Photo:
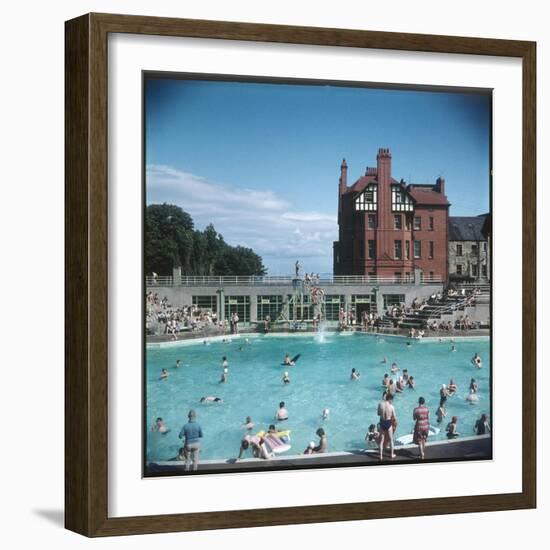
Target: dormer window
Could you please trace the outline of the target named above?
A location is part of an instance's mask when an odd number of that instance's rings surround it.
[[[355,210],[360,211],[377,211],[377,184],[369,184],[365,189],[355,200]]]
[[[392,211],[397,211],[402,212],[413,211],[413,202],[409,194],[399,185],[392,185],[391,189],[392,197]]]

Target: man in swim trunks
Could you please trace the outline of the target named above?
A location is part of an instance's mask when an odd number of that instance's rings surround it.
[[[241,459],[246,451],[251,448],[253,456],[257,458],[260,457],[261,450],[260,446],[261,438],[255,435],[246,434],[241,441],[241,444],[239,454],[237,460]]]
[[[392,421],[396,421],[396,414],[395,409],[392,403],[392,396],[388,393],[383,393],[383,399],[379,404],[377,413],[380,419],[379,426],[380,424],[380,460],[383,461],[383,452],[385,443],[389,441],[390,451],[390,457],[395,459],[393,440],[393,425]]]
[[[316,434],[320,439],[319,444],[312,449],[312,453],[326,453],[328,449],[328,441],[325,432],[323,428],[318,428],[316,432]]]

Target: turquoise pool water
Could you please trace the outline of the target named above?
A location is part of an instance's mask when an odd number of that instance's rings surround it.
[[[445,439],[444,428],[452,415],[459,416],[459,430],[462,435],[473,435],[474,422],[483,412],[490,413],[490,360],[488,339],[455,341],[456,352],[452,352],[450,341],[415,341],[408,347],[403,338],[356,334],[346,335],[330,334],[322,341],[313,335],[287,336],[273,335],[250,337],[250,345],[245,345],[244,336],[227,343],[212,340],[208,346],[199,341],[178,345],[148,347],[146,353],[146,385],[147,459],[159,461],[174,458],[182,444],[177,435],[191,408],[196,409],[204,434],[201,459],[226,459],[238,456],[245,418],[251,415],[258,431],[272,424],[280,401],[285,401],[290,420],[277,424],[282,429],[291,429],[291,450],[286,454],[301,454],[311,440],[317,441],[315,430],[322,426],[327,434],[330,452],[365,448],[364,436],[370,423],[377,423],[376,409],[382,393],[381,380],[394,361],[416,379],[416,390],[406,390],[394,399],[398,420],[397,437],[410,432],[413,426],[412,413],[419,396],[424,396],[430,411],[431,425],[437,425],[435,416],[441,384],[454,378],[458,386],[457,395],[448,398],[447,417],[441,424],[441,433],[431,439]],[[479,403],[472,405],[465,401],[472,376],[479,382]],[[162,417],[170,431],[167,435],[150,431],[156,417]],[[221,362],[224,354],[230,362],[228,383],[219,383],[222,372]],[[302,354],[295,367],[280,366],[286,352],[291,356]],[[199,404],[200,397],[209,395],[221,397],[224,403]],[[469,361],[476,351],[483,359],[483,369],[475,369]],[[362,377],[356,383],[349,380],[352,366],[360,371]],[[159,380],[162,367],[171,373],[167,380]],[[281,380],[286,369],[292,382],[285,386]],[[330,408],[329,419],[322,420],[323,408]],[[181,361],[181,368],[174,368],[177,358]],[[387,364],[380,363],[385,356]]]

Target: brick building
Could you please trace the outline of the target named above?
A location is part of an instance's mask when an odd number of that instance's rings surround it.
[[[412,280],[415,270],[420,270],[423,279],[446,281],[448,276],[447,266],[448,218],[449,203],[445,194],[445,181],[439,177],[434,184],[407,184],[392,177],[391,163],[392,157],[389,149],[378,149],[377,167],[367,167],[365,174],[352,185],[348,187],[347,178],[348,165],[343,159],[338,191],[338,213],[339,239],[334,244],[334,275],[363,275],[403,281]]]
[[[484,214],[479,216],[469,217],[449,217],[449,277],[451,281],[484,283],[490,281],[490,248],[489,244],[490,232],[490,214]]]

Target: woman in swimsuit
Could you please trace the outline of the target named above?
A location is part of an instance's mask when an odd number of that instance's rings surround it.
[[[425,399],[421,396],[418,401],[418,407],[415,408],[413,412],[413,420],[415,420],[415,424],[413,438],[413,442],[417,444],[419,447],[421,459],[425,459],[425,444],[428,438],[429,432],[429,411],[425,404]]]

